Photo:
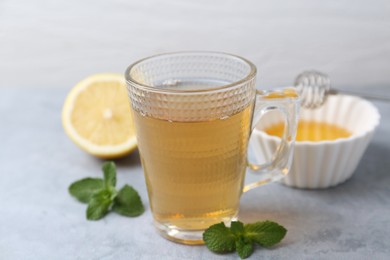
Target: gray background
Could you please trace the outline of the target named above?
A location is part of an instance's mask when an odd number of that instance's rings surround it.
[[[216,50],[234,53],[245,57],[254,62],[259,70],[259,86],[266,88],[292,84],[294,77],[303,70],[314,68],[329,73],[336,87],[351,87],[390,86],[390,2],[386,0],[361,1],[337,0],[322,1],[302,0],[289,1],[277,0],[197,0],[150,0],[146,1],[124,0],[99,1],[85,0],[76,1],[66,0],[0,0],[0,87],[69,87],[88,75],[100,72],[123,72],[130,63],[140,58],[158,53],[183,50]]]
[[[238,54],[252,60],[259,69],[258,87],[267,88],[291,84],[295,76],[304,69],[315,68],[330,73],[335,87],[352,88],[389,96],[390,78],[390,9],[388,1],[254,1],[204,1],[155,0],[147,1],[51,1],[47,0],[21,1],[0,0],[0,129],[0,259],[238,259],[237,254],[215,255],[202,246],[183,246],[168,241],[158,236],[153,227],[149,206],[141,217],[131,219],[112,214],[97,222],[85,221],[85,205],[78,203],[68,195],[67,188],[73,181],[88,176],[99,176],[102,162],[80,151],[63,132],[60,115],[64,99],[73,85],[88,75],[101,72],[123,72],[127,65],[140,58],[162,52],[184,50],[218,50]],[[376,102],[382,116],[382,121],[357,170],[349,181],[334,188],[316,191],[293,189],[274,183],[244,194],[241,201],[240,219],[245,222],[267,219],[272,219],[284,225],[289,231],[282,243],[271,249],[257,249],[250,259],[390,259],[390,174],[390,105]],[[118,187],[128,183],[138,188],[145,205],[149,205],[137,151],[127,157],[118,161]]]

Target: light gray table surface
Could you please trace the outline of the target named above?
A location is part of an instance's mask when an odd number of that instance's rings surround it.
[[[88,176],[95,177],[101,176],[101,160],[93,158],[77,148],[64,133],[61,123],[61,110],[64,99],[69,89],[30,88],[26,89],[3,88],[0,100],[0,259],[187,259],[238,259],[237,254],[218,255],[211,252],[204,246],[185,246],[168,241],[158,235],[153,226],[142,170],[137,152],[117,161],[119,187],[127,183],[137,188],[146,206],[146,212],[138,218],[127,218],[111,213],[102,220],[95,222],[85,220],[85,205],[78,202],[68,194],[67,187],[74,181]],[[254,190],[242,196],[239,218],[244,222],[269,219],[279,222],[289,230],[285,239],[272,249],[257,248],[250,259],[390,259],[390,104],[375,102],[382,116],[381,123],[353,177],[345,183],[334,188],[323,190],[303,190],[291,188],[275,183]],[[370,91],[386,94],[390,92],[388,88],[371,88]]]

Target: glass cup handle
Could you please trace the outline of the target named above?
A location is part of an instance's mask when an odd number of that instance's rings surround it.
[[[253,118],[252,121],[252,134],[256,125],[264,114],[270,111],[277,110],[281,112],[285,119],[285,125],[284,132],[279,145],[275,152],[271,161],[263,164],[256,164],[248,162],[247,165],[248,171],[255,174],[258,174],[262,177],[257,181],[244,186],[243,192],[246,192],[261,185],[278,180],[285,176],[289,171],[292,162],[293,150],[296,134],[296,128],[298,119],[299,103],[299,96],[294,88],[284,88],[286,89],[271,91],[266,91],[256,90],[256,100]]]

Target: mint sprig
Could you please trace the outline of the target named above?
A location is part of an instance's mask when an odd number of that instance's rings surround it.
[[[87,220],[98,220],[102,218],[111,210],[124,216],[133,217],[141,215],[144,211],[144,207],[137,191],[129,185],[124,185],[118,192],[116,189],[116,167],[114,162],[107,162],[103,164],[102,169],[104,178],[85,178],[75,182],[69,186],[69,190],[70,194],[81,202],[88,203],[86,214]]]
[[[265,221],[249,224],[244,224],[239,221],[232,221],[230,228],[225,226],[223,222],[210,226],[203,234],[203,239],[209,250],[218,253],[226,253],[236,250],[241,259],[249,257],[253,252],[255,243],[256,243],[264,247],[270,247],[280,242],[285,237],[287,230],[282,226],[275,222],[269,221]]]

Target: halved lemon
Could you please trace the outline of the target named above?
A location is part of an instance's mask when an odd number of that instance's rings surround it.
[[[136,148],[137,144],[134,127],[131,114],[129,101],[126,90],[126,83],[123,75],[119,74],[97,74],[89,77],[76,84],[70,92],[67,97],[64,104],[62,114],[62,121],[65,131],[74,143],[87,152],[97,157],[106,159],[122,157]]]

